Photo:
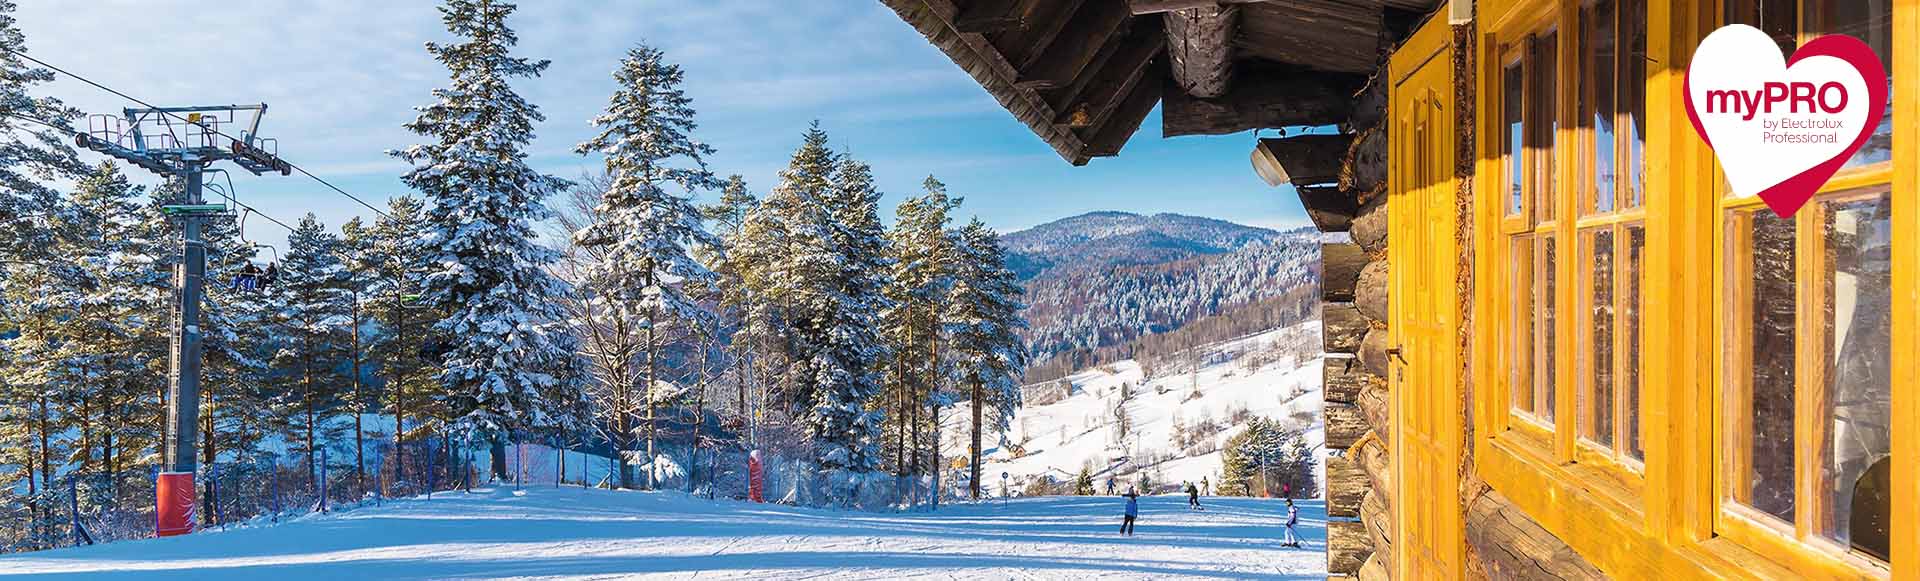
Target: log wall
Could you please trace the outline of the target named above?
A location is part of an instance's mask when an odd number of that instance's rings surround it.
[[[1295,184],[1304,206],[1322,232],[1346,232],[1348,240],[1323,244],[1323,332],[1327,355],[1323,369],[1327,464],[1328,529],[1328,572],[1333,578],[1390,579],[1393,557],[1392,460],[1389,455],[1392,430],[1387,349],[1391,344],[1388,246],[1387,181],[1389,166],[1386,58],[1395,40],[1382,37],[1381,69],[1354,98],[1355,109],[1343,130],[1344,141],[1321,139],[1314,147],[1344,145],[1337,184]],[[1453,507],[1464,514],[1468,577],[1602,579],[1604,575],[1475,477],[1470,445],[1459,469],[1467,478]],[[1472,442],[1472,393],[1468,329],[1472,329],[1473,260],[1472,219],[1476,81],[1474,24],[1453,26],[1456,120],[1459,149],[1455,174],[1459,210],[1457,305],[1460,324],[1459,420],[1464,441]],[[1324,165],[1325,156],[1291,155],[1306,174]],[[1294,150],[1309,144],[1303,140],[1288,144]]]

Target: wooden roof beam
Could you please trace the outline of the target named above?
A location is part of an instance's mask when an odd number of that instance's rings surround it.
[[[1365,75],[1306,71],[1254,70],[1242,70],[1233,91],[1217,99],[1202,99],[1189,96],[1182,91],[1166,91],[1162,108],[1164,137],[1229,134],[1252,129],[1308,125],[1331,125],[1346,121],[1351,115],[1354,92],[1365,83]]]
[[[1172,76],[1186,93],[1198,98],[1215,98],[1226,94],[1233,74],[1232,43],[1239,14],[1238,6],[1216,5],[1165,12],[1164,21]]]
[[[1123,0],[1087,0],[1075,14],[1070,22],[1047,47],[1031,65],[1021,69],[1016,85],[1025,88],[1054,88],[1070,85],[1096,56],[1108,39],[1122,34],[1131,16]]]
[[[1084,154],[1096,157],[1117,155],[1161,99],[1168,80],[1167,68],[1164,59],[1155,59],[1146,72],[1134,85],[1128,96],[1103,124],[1085,131],[1082,135],[1087,137]]]
[[[1197,8],[1201,8],[1225,5],[1250,4],[1273,2],[1277,0],[1128,0],[1130,8],[1133,14],[1138,15],[1162,13]]]
[[[986,33],[1025,28],[1031,24],[1038,10],[1040,0],[976,0],[964,7],[954,19],[953,26],[956,31],[964,33]]]
[[[1136,23],[1116,50],[1098,70],[1084,73],[1087,83],[1076,97],[1057,102],[1054,123],[1076,128],[1090,127],[1102,123],[1120,104],[1144,75],[1155,58],[1161,56],[1165,39],[1154,22],[1144,21]]]

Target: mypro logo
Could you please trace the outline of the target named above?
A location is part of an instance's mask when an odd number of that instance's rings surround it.
[[[1775,42],[1759,29],[1744,25],[1729,25],[1709,35],[1696,52],[1686,78],[1687,109],[1694,127],[1716,152],[1734,194],[1760,197],[1780,216],[1790,217],[1864,144],[1881,119],[1888,97],[1886,74],[1877,55],[1863,42],[1847,35],[1825,35],[1803,45],[1788,59],[1783,58]]]

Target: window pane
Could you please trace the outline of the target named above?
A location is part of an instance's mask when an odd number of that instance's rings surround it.
[[[1622,312],[1620,327],[1624,347],[1621,354],[1623,361],[1623,375],[1620,385],[1625,391],[1626,404],[1624,409],[1626,452],[1634,459],[1644,460],[1641,435],[1640,416],[1641,377],[1640,370],[1641,297],[1645,231],[1641,224],[1633,224],[1626,227],[1626,258],[1620,273],[1622,294],[1620,301]]]
[[[1790,523],[1794,518],[1795,494],[1793,480],[1794,461],[1795,337],[1795,242],[1793,222],[1763,209],[1736,211],[1730,218],[1730,282],[1733,332],[1727,334],[1734,341],[1730,350],[1727,420],[1735,500]]]
[[[1535,316],[1536,348],[1535,363],[1536,415],[1551,423],[1555,414],[1555,309],[1555,238],[1549,235],[1538,238],[1541,243],[1539,256],[1535,264],[1535,278],[1543,282],[1536,286],[1540,293],[1535,298]]]
[[[1644,205],[1645,175],[1646,76],[1647,20],[1645,0],[1622,0],[1620,7],[1620,36],[1625,49],[1622,60],[1622,77],[1620,81],[1620,106],[1626,116],[1620,129],[1621,138],[1627,141],[1627,194],[1622,203],[1634,208]]]
[[[1504,139],[1502,152],[1505,157],[1510,199],[1508,213],[1518,215],[1524,211],[1524,183],[1523,160],[1519,155],[1519,149],[1525,138],[1523,99],[1525,86],[1521,63],[1516,62],[1506,67],[1503,76],[1503,94],[1502,112],[1507,129]]]
[[[1535,172],[1533,181],[1536,211],[1541,220],[1552,220],[1555,213],[1554,194],[1557,182],[1553,170],[1553,153],[1557,136],[1557,35],[1549,32],[1536,40],[1530,58],[1532,79],[1529,114],[1533,131],[1529,154]]]
[[[1725,0],[1725,24],[1741,23],[1755,26],[1775,40],[1784,55],[1791,55],[1797,46],[1797,34],[1800,29],[1796,11],[1797,0]]]
[[[1612,0],[1602,0],[1581,11],[1582,54],[1580,61],[1580,108],[1579,127],[1592,136],[1589,155],[1584,161],[1587,173],[1582,197],[1585,212],[1613,212],[1615,177],[1614,101],[1616,56],[1614,30],[1614,5]]]
[[[1582,268],[1582,274],[1588,281],[1586,302],[1590,306],[1582,325],[1588,330],[1586,352],[1588,375],[1583,379],[1587,387],[1578,394],[1580,435],[1604,446],[1611,447],[1613,443],[1613,408],[1614,396],[1613,357],[1614,307],[1613,303],[1614,237],[1611,228],[1603,228],[1582,232],[1583,254],[1594,257],[1591,266]]]
[[[1892,72],[1892,0],[1826,0],[1818,2],[1806,2],[1802,21],[1808,35],[1847,34],[1865,41],[1881,58],[1883,66],[1888,73],[1889,91],[1893,85]],[[1891,160],[1892,102],[1889,98],[1882,121],[1864,146],[1843,167],[1857,167]]]
[[[1890,451],[1891,267],[1891,196],[1884,192],[1869,198],[1822,204],[1823,228],[1821,282],[1823,289],[1821,360],[1823,374],[1818,401],[1820,442],[1818,453],[1821,517],[1815,521],[1820,535],[1886,560],[1888,545],[1888,460]]]
[[[1534,410],[1533,385],[1530,369],[1530,347],[1534,330],[1534,322],[1532,316],[1532,297],[1534,281],[1530,275],[1533,255],[1532,248],[1533,240],[1526,236],[1519,236],[1512,239],[1508,281],[1515,297],[1511,319],[1515,327],[1510,334],[1512,343],[1508,351],[1514,360],[1509,381],[1512,388],[1511,405],[1513,409],[1531,414]]]

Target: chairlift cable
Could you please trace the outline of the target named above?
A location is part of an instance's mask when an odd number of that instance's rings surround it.
[[[207,131],[234,141],[243,141],[238,138],[212,127],[191,122],[179,114],[164,110],[150,103],[87,78],[70,72],[57,66],[29,55],[17,48],[0,46],[0,50],[27,60],[107,92],[152,109],[167,117],[172,117],[183,122],[200,126]],[[289,167],[382,216],[392,218],[386,212],[356,196],[313,174],[304,168],[290,161],[286,161]]]

